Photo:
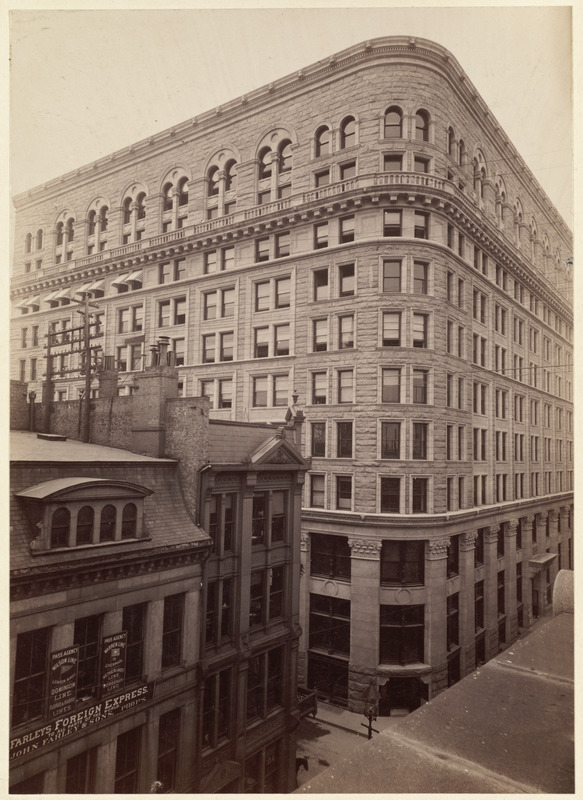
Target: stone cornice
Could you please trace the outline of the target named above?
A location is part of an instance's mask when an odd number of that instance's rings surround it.
[[[66,591],[88,585],[95,585],[139,576],[155,572],[174,569],[199,563],[205,560],[209,553],[208,545],[202,544],[194,544],[159,549],[142,554],[134,553],[128,557],[104,558],[54,565],[45,565],[26,570],[14,571],[10,577],[10,598],[14,601],[55,592]]]
[[[555,226],[561,227],[563,236],[570,237],[571,233],[552,203],[477,91],[453,55],[444,47],[427,39],[405,36],[377,38],[359,43],[253,91],[113,153],[105,157],[15,196],[13,202],[18,211],[42,196],[43,200],[85,184],[91,176],[99,174],[101,178],[174,148],[179,143],[183,145],[194,143],[198,138],[206,137],[259,107],[263,109],[276,102],[280,104],[293,93],[336,76],[339,72],[381,61],[405,60],[429,63],[445,77],[473,115],[480,130],[486,130],[500,151],[508,149],[513,162],[526,176],[521,185],[539,204],[541,195],[548,205],[547,213]]]

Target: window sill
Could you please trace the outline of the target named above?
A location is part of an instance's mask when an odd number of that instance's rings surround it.
[[[31,541],[31,553],[33,556],[38,555],[52,555],[75,554],[79,553],[84,554],[105,548],[112,547],[117,547],[121,545],[136,545],[145,542],[151,542],[151,536],[144,536],[128,539],[123,539],[106,542],[100,542],[83,545],[76,545],[56,548],[38,549],[32,547],[33,543]]]

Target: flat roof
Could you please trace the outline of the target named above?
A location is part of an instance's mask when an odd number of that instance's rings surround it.
[[[90,443],[86,443],[71,439],[64,441],[49,440],[37,437],[37,433],[25,431],[10,431],[10,462],[90,462],[129,462],[152,463],[176,463],[174,459],[155,458],[135,453],[128,450]]]

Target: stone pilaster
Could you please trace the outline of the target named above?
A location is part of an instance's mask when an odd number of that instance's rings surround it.
[[[426,595],[425,618],[425,662],[430,663],[433,669],[431,693],[432,697],[447,686],[447,605],[446,592],[447,570],[447,549],[450,543],[450,538],[442,538],[426,542],[425,574]]]
[[[486,661],[498,653],[498,618],[497,585],[498,559],[497,553],[498,547],[498,536],[500,529],[499,524],[485,528],[484,537],[484,623],[486,639]]]
[[[358,709],[363,697],[363,692],[369,684],[379,662],[380,608],[380,553],[382,545],[380,541],[353,538],[348,540],[351,551],[351,626],[349,693],[349,701],[352,708]]]
[[[461,534],[459,543],[460,601],[459,616],[461,656],[461,672],[462,676],[472,671],[475,667],[475,568],[474,564],[475,558],[475,544],[477,536],[477,530]]]
[[[516,540],[517,520],[511,520],[505,524],[504,528],[505,550],[505,593],[506,627],[506,642],[509,643],[515,640],[518,634],[517,609],[516,576]]]

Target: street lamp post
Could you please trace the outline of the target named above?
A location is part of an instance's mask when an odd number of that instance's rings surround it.
[[[364,716],[368,719],[368,724],[361,723],[362,726],[368,729],[368,739],[372,739],[372,732],[380,733],[380,732],[372,727],[372,722],[377,720],[377,708],[379,697],[377,688],[372,678],[369,685],[364,692]]]

